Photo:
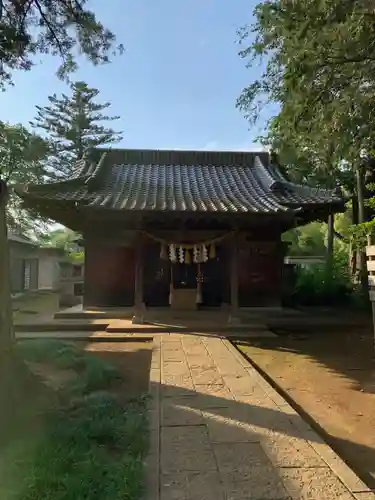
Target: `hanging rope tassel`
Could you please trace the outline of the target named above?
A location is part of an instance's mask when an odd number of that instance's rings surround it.
[[[193,250],[193,259],[194,263],[198,263],[199,261],[199,249],[197,245],[194,245]]]
[[[176,263],[177,262],[177,258],[176,249],[174,245],[170,245],[169,249],[170,255],[170,259],[172,263]]]
[[[178,249],[178,259],[180,263],[184,263],[184,251],[183,247],[180,246]]]
[[[211,244],[210,248],[209,257],[211,259],[215,259],[216,255],[216,249],[214,244]]]
[[[206,245],[202,245],[202,260],[203,262],[207,262],[208,258],[208,250]]]

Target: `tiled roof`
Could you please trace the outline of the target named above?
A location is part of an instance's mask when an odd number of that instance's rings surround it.
[[[269,156],[265,153],[170,151],[109,150],[103,154],[103,150],[97,150],[94,154],[102,156],[94,159],[81,162],[70,180],[42,186],[31,186],[18,192],[24,197],[42,200],[64,200],[82,205],[124,211],[152,211],[236,213],[276,213],[302,209],[306,206],[343,203],[341,199],[335,192],[292,184],[285,179],[276,167],[269,165]]]
[[[38,244],[34,241],[25,236],[9,232],[8,235],[8,241],[14,242],[32,246],[38,246]]]

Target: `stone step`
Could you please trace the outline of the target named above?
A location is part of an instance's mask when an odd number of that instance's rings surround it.
[[[101,342],[151,342],[153,339],[153,335],[142,333],[108,334],[104,332],[76,331],[57,331],[53,332],[16,332],[16,340],[47,339],[55,339],[69,341],[73,340],[76,341]]]
[[[72,320],[60,321],[50,320],[52,321],[36,323],[36,322],[31,323],[15,324],[14,328],[16,332],[45,332],[68,331],[89,331],[105,331],[109,324],[109,321],[103,322],[88,322]]]
[[[250,336],[257,334],[261,335],[268,330],[265,324],[235,324],[231,325],[226,322],[218,322],[188,321],[179,322],[173,321],[169,318],[159,322],[158,321],[152,322],[148,320],[143,324],[132,325],[125,321],[117,320],[110,323],[106,329],[107,333],[124,333],[132,331],[154,333],[168,333],[172,332],[176,333],[195,332],[224,334],[237,332],[246,333]]]
[[[103,319],[131,319],[133,315],[133,310],[100,310],[78,311],[73,311],[67,310],[55,313],[54,318],[57,319],[71,319],[80,320]]]

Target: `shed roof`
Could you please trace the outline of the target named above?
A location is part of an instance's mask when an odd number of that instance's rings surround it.
[[[8,241],[11,242],[18,243],[31,246],[36,247],[38,246],[37,242],[36,242],[25,236],[11,232],[9,232],[8,235]]]

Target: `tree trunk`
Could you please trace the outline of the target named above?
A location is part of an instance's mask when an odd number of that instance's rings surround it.
[[[360,224],[366,221],[365,207],[364,198],[364,182],[363,167],[361,163],[357,168],[356,171],[357,195],[358,199],[358,221]],[[365,249],[360,248],[360,268],[359,270],[360,274],[361,286],[364,296],[368,295],[368,286],[367,269],[366,256]]]
[[[6,182],[0,179],[0,351],[1,357],[7,355],[13,347],[14,338],[12,305],[11,298],[10,275],[10,265],[8,239],[6,220],[6,209],[8,197],[8,188]]]
[[[353,280],[354,280],[357,274],[358,260],[358,253],[356,248],[353,244],[353,238],[350,238],[350,243],[349,256],[350,260],[349,264],[350,268],[350,273]],[[352,203],[352,224],[353,226],[358,224],[358,202],[357,197],[353,196],[351,201]]]
[[[0,378],[1,382],[0,387],[0,443],[2,441],[11,428],[16,411],[23,407],[19,397],[19,392],[18,387],[21,387],[26,396],[28,389],[25,376],[26,368],[24,364],[19,362],[14,351],[15,339],[13,327],[13,316],[11,296],[10,277],[10,265],[7,228],[6,219],[6,209],[8,197],[8,188],[6,182],[0,179]]]

